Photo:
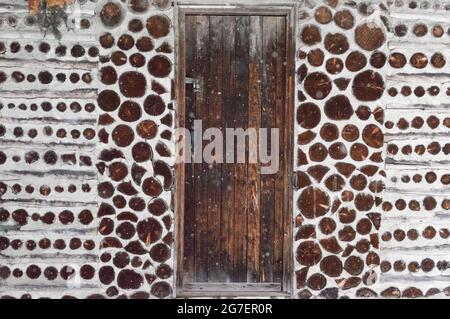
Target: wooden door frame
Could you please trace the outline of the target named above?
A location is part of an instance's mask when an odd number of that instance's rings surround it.
[[[252,296],[257,297],[292,297],[294,273],[293,266],[293,225],[294,221],[293,200],[293,187],[292,182],[294,153],[295,67],[295,39],[297,4],[293,2],[274,3],[270,4],[265,3],[257,4],[250,0],[243,0],[238,3],[231,5],[213,3],[209,4],[207,0],[195,1],[189,0],[184,3],[180,1],[176,2],[174,11],[175,21],[175,52],[176,128],[185,128],[185,15],[225,15],[268,16],[285,16],[287,23],[286,38],[287,48],[286,84],[285,133],[286,143],[291,146],[286,153],[286,160],[282,168],[285,173],[284,199],[288,205],[284,214],[283,227],[285,231],[283,243],[283,251],[286,252],[283,257],[283,275],[281,292],[275,292],[247,293],[238,291],[213,293],[209,292],[197,293],[182,290],[183,281],[184,231],[184,197],[185,171],[183,163],[176,163],[175,168],[174,210],[175,214],[175,238],[174,247],[175,251],[174,266],[175,272],[174,277],[174,296],[179,297],[234,297]]]

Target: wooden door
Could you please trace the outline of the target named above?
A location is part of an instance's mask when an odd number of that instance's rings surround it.
[[[194,120],[202,120],[203,131],[212,127],[221,129],[225,133],[225,128],[279,128],[280,151],[278,156],[279,168],[275,174],[262,174],[261,163],[249,163],[249,144],[246,145],[246,163],[188,163],[184,165],[184,188],[181,249],[179,280],[179,289],[187,293],[203,292],[212,295],[230,291],[236,294],[254,292],[257,296],[264,292],[273,293],[287,291],[290,279],[290,231],[291,223],[289,175],[290,163],[290,107],[287,99],[288,29],[287,16],[211,15],[186,15],[184,27],[185,108],[183,120],[189,131],[193,132]],[[203,148],[210,141],[203,141]]]

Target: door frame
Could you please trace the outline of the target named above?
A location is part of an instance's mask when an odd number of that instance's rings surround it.
[[[176,128],[185,128],[185,120],[185,19],[186,15],[225,15],[268,16],[286,16],[286,44],[287,61],[286,72],[286,90],[285,94],[286,100],[285,116],[286,122],[284,129],[286,142],[290,147],[286,152],[286,158],[283,169],[285,173],[285,183],[284,196],[287,206],[284,216],[283,226],[285,230],[283,245],[283,251],[286,252],[283,257],[283,275],[281,292],[241,292],[237,289],[233,291],[203,292],[183,290],[183,286],[184,226],[185,169],[183,163],[176,163],[175,168],[175,187],[173,195],[175,216],[174,265],[174,296],[179,297],[242,297],[246,296],[259,297],[292,297],[294,274],[293,259],[293,225],[294,221],[293,200],[293,178],[294,156],[295,74],[295,39],[297,4],[293,2],[265,3],[257,4],[251,0],[241,0],[235,4],[219,4],[213,0],[193,1],[189,0],[175,2],[174,14],[175,20],[175,82]]]

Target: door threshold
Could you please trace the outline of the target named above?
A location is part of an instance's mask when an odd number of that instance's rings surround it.
[[[176,298],[185,299],[191,299],[200,298],[198,299],[210,298],[225,299],[229,298],[234,299],[234,298],[243,299],[290,299],[292,295],[286,292],[274,291],[238,291],[234,292],[228,291],[204,291],[186,290],[178,290],[176,294]]]
[[[288,293],[283,291],[280,283],[213,283],[209,282],[201,283],[186,283],[178,290],[177,297],[195,297],[202,298],[200,297],[219,298],[223,297],[226,298],[238,297],[255,298],[275,298],[290,297]]]

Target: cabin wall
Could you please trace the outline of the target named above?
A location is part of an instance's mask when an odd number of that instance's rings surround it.
[[[362,3],[329,1],[330,5],[326,6],[323,1],[307,1],[299,8],[298,25],[297,75],[298,87],[297,98],[296,155],[297,185],[294,197],[296,202],[294,238],[296,297],[307,298],[317,296],[326,298],[375,296],[374,286],[379,278],[378,266],[380,262],[379,231],[380,226],[383,183],[385,177],[383,143],[384,105],[383,96],[385,82],[384,71],[387,48],[387,34],[385,24],[387,17],[386,9],[380,2]]]
[[[98,178],[96,165],[98,150],[97,135],[99,131],[97,123],[97,65],[96,32],[93,24],[95,13],[95,4],[86,2],[80,15],[67,10],[72,31],[63,31],[62,40],[58,41],[51,31],[44,39],[37,25],[37,18],[29,14],[25,1],[0,1],[0,58],[1,150],[0,181],[1,185],[0,206],[0,297],[28,298],[73,296],[82,297],[101,292],[101,287],[97,276],[100,265],[99,259],[101,240],[97,231],[99,220],[97,216],[98,200],[97,192]]]
[[[411,298],[427,296],[447,297],[449,289],[448,282],[445,278],[448,271],[447,255],[449,232],[446,211],[450,208],[447,189],[449,145],[446,140],[449,120],[446,100],[449,95],[448,74],[445,70],[448,59],[448,13],[450,6],[449,1],[401,1],[371,2],[372,6],[352,1],[337,6],[333,11],[350,10],[355,22],[353,29],[344,31],[335,26],[336,21],[324,24],[329,18],[322,1],[314,1],[299,9],[299,32],[300,41],[297,75],[301,81],[299,102],[318,104],[320,112],[308,103],[298,131],[301,137],[298,158],[299,172],[297,178],[299,190],[296,224],[296,285],[298,297],[362,297]],[[339,136],[329,127],[322,124],[332,119],[327,112],[326,101],[339,92],[334,83],[329,95],[323,100],[308,93],[308,78],[316,72],[321,72],[331,79],[346,78],[351,80],[345,92],[351,106],[346,109],[343,100],[335,105]],[[339,54],[327,49],[327,31],[344,33],[349,43],[347,53]],[[367,65],[354,73],[348,66],[357,65],[357,54],[348,62],[342,58],[356,50],[366,55]],[[326,60],[332,55],[345,61],[343,71],[335,75],[326,68]],[[365,23],[372,27],[372,36],[358,34],[358,26]],[[329,144],[344,142],[345,148],[340,159],[333,158],[339,153]],[[321,55],[310,52],[318,48],[325,52],[324,62],[318,68],[314,65]],[[321,32],[320,42],[314,43],[315,27]],[[358,78],[367,70],[375,71],[371,76]],[[347,124],[355,125],[358,129],[345,130]],[[327,83],[328,78],[316,76],[317,80]],[[305,23],[312,26],[304,35]],[[336,162],[344,162],[355,166],[342,165],[337,166]],[[383,37],[377,45],[369,44]],[[332,43],[346,43],[343,39]]]
[[[0,1],[1,25],[0,40],[3,45],[0,60],[1,79],[0,92],[2,124],[1,179],[2,183],[0,240],[1,258],[0,296],[22,298],[52,297],[101,298],[163,298],[173,296],[173,213],[171,194],[174,147],[172,132],[174,116],[172,80],[174,76],[173,60],[174,49],[173,8],[170,1],[158,0],[147,6],[148,1],[79,1],[66,8],[55,7],[68,15],[68,29],[61,23],[59,28],[61,41],[51,29],[43,37],[36,16],[30,15],[25,1]]]
[[[383,216],[380,230],[381,270],[379,292],[382,297],[411,297],[434,296],[444,298],[449,295],[448,271],[449,237],[449,224],[447,216],[450,208],[448,184],[449,184],[448,165],[450,146],[447,135],[450,124],[448,105],[450,92],[448,82],[449,77],[448,64],[450,57],[448,48],[450,23],[449,19],[450,1],[411,1],[403,3],[395,2],[389,6],[389,10],[392,30],[389,34],[388,43],[390,62],[385,68],[386,82],[385,104],[386,108],[385,135],[386,155],[386,189],[383,196]]]
[[[172,165],[175,150],[172,131],[174,124],[173,89],[174,67],[174,46],[173,9],[170,1],[135,1],[128,1],[128,6],[115,2],[102,1],[97,4],[100,19],[99,28],[100,58],[99,71],[101,75],[97,102],[101,111],[99,119],[101,126],[101,150],[98,165],[101,179],[98,188],[101,203],[99,210],[101,217],[99,228],[103,243],[101,254],[111,255],[113,259],[105,258],[98,274],[103,289],[110,298],[124,295],[134,298],[146,298],[150,297],[165,298],[173,294],[173,212],[171,196],[173,181]],[[120,7],[120,14],[116,13],[114,5]]]
[[[147,1],[78,0],[67,8],[69,30],[60,25],[61,39],[50,30],[43,37],[35,19],[29,15],[25,1],[1,0],[0,5],[0,133],[0,251],[0,297],[29,298],[173,298],[175,293],[174,176],[176,96],[173,82],[175,78],[176,7],[167,0],[154,0],[150,7],[143,6]],[[293,268],[293,298],[415,297],[425,295],[447,296],[446,272],[449,230],[445,212],[450,206],[447,198],[448,130],[448,74],[446,70],[450,1],[378,1],[294,0],[297,9],[296,46],[296,87],[294,153]]]

